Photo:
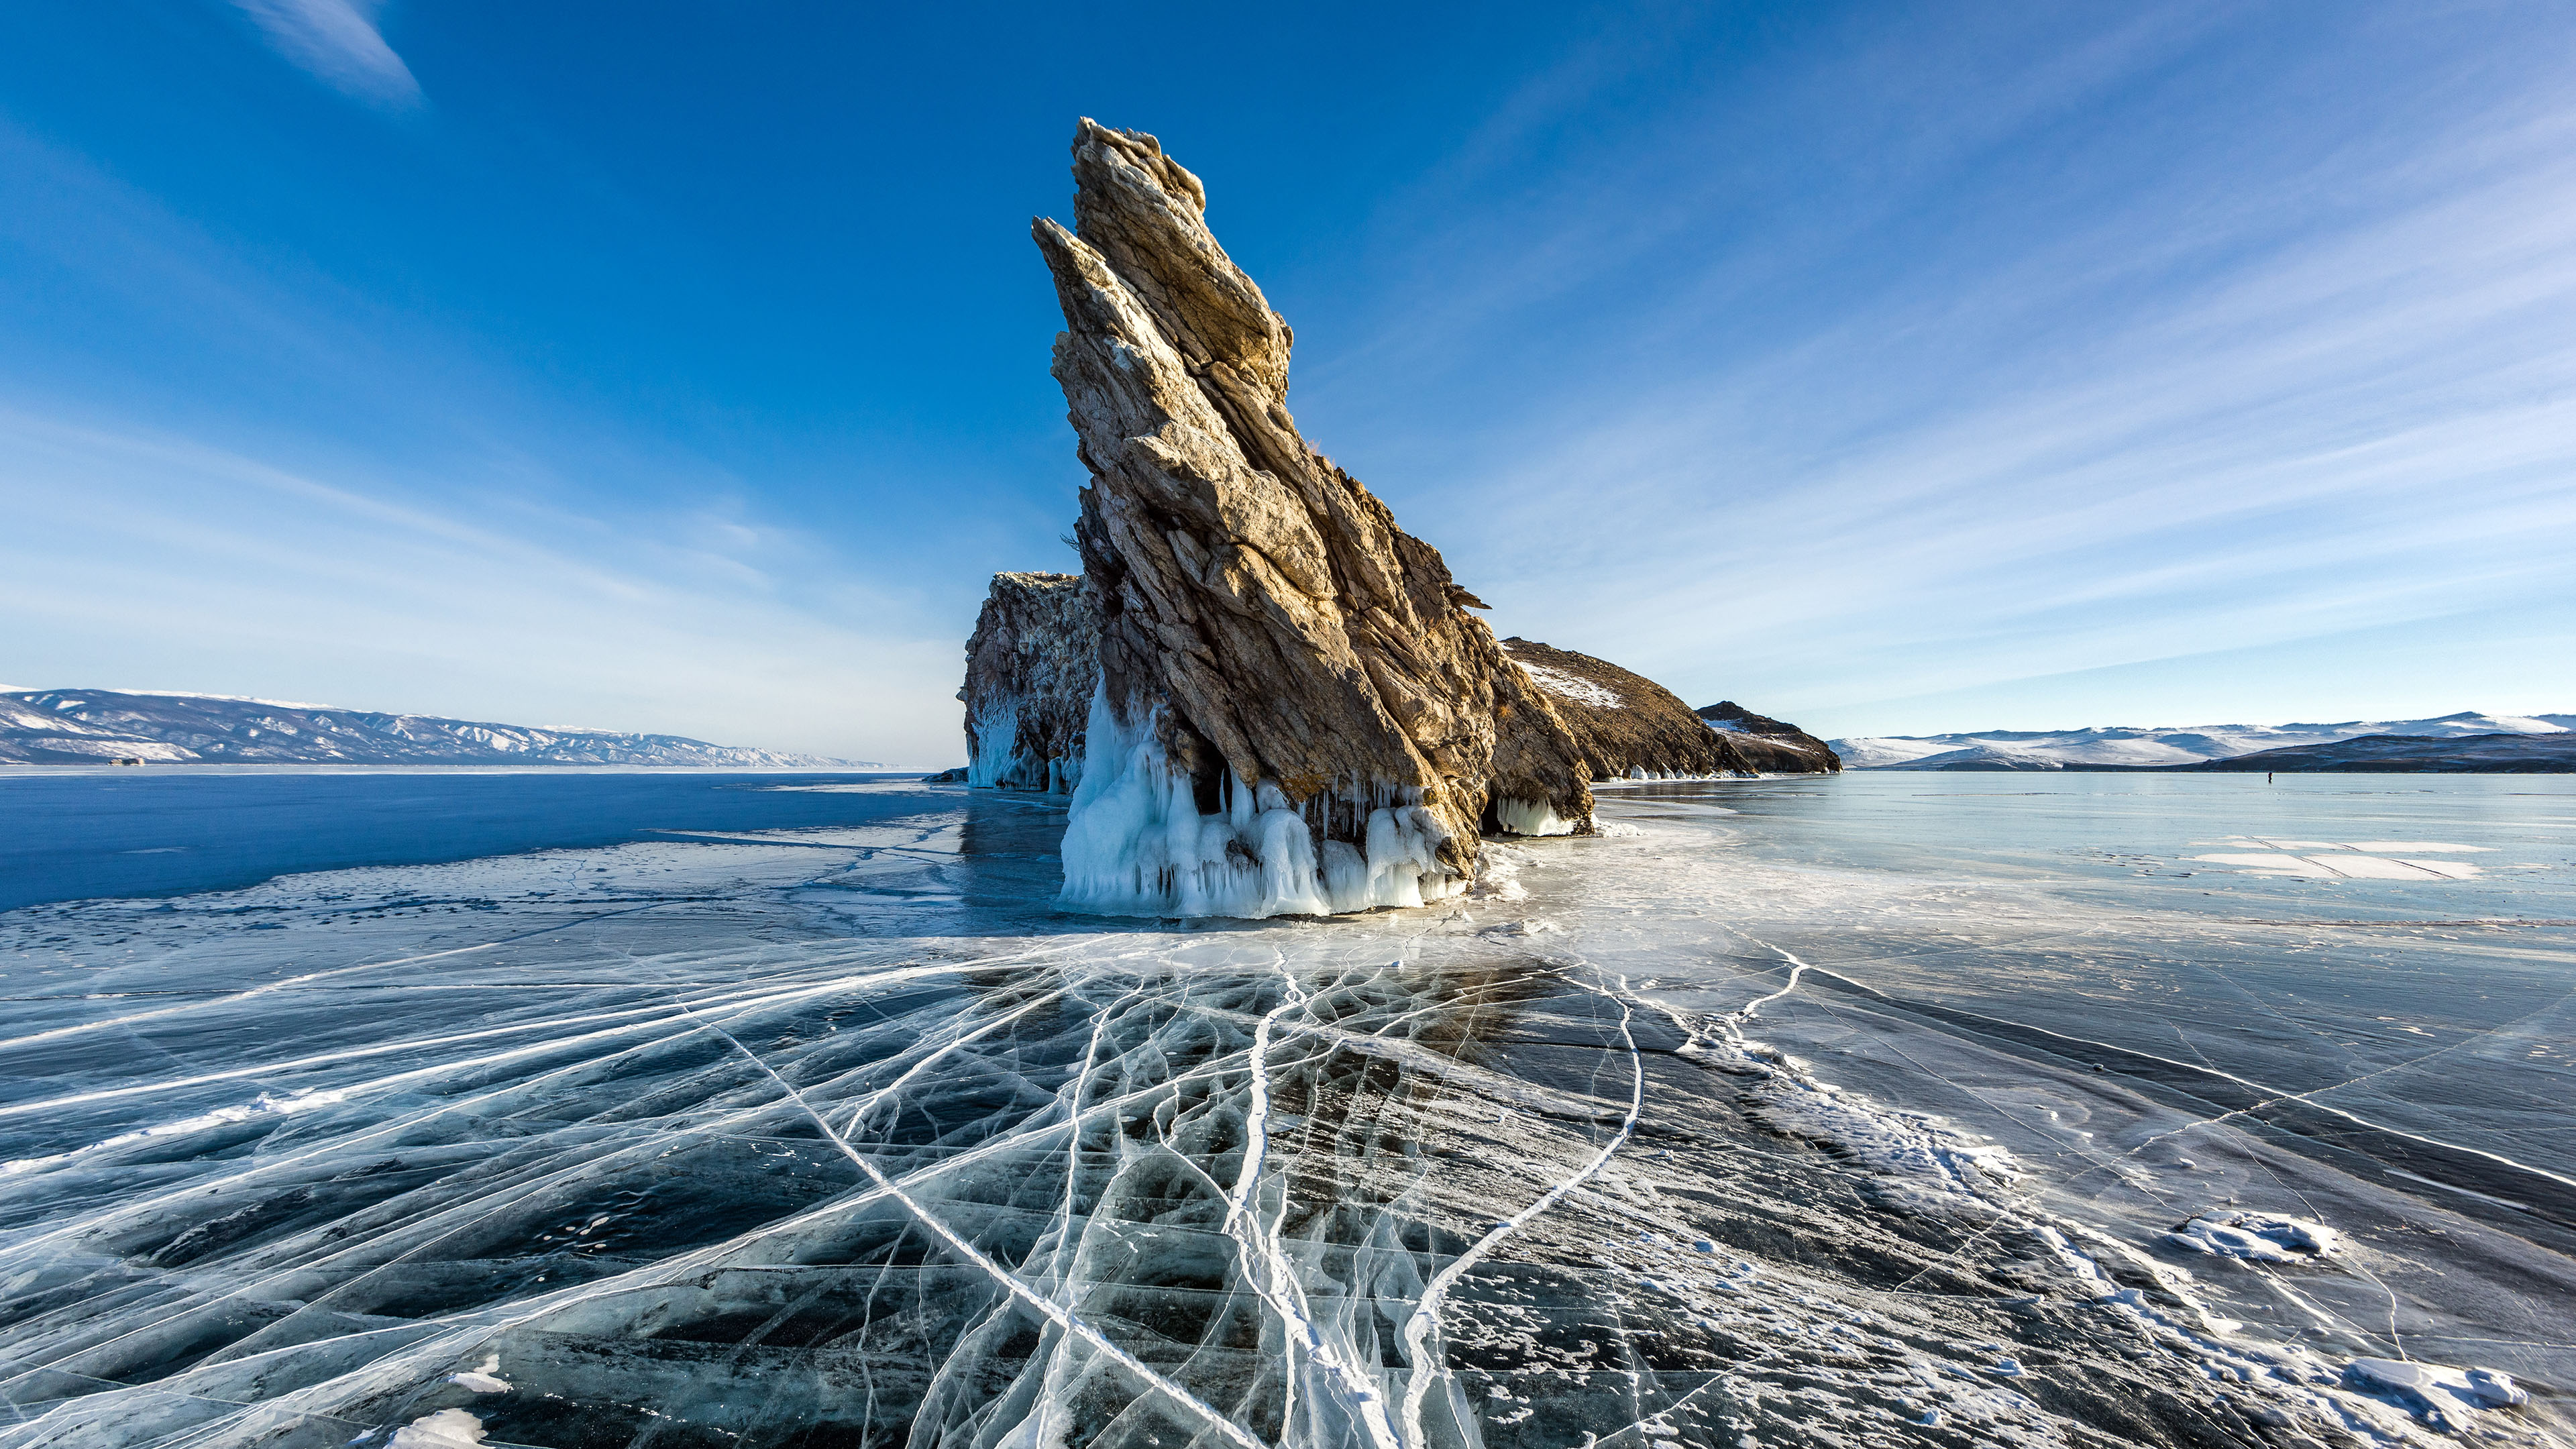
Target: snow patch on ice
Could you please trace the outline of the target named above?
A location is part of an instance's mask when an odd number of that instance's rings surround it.
[[[1748,1094],[1753,1111],[1784,1131],[1833,1146],[1898,1190],[1887,1195],[1903,1210],[1948,1213],[2029,1234],[2073,1290],[2111,1312],[2127,1316],[2147,1338],[2197,1361],[2211,1378],[2261,1394],[2241,1407],[2263,1422],[2286,1426],[2307,1418],[2363,1440],[2384,1444],[2421,1443],[2410,1422],[2387,1415],[2390,1396],[2361,1392],[2363,1372],[2336,1365],[2303,1346],[2250,1343],[2231,1337],[2241,1325],[2213,1315],[2192,1292],[2191,1276],[2097,1230],[2036,1211],[2012,1191],[2022,1173],[2010,1153],[1925,1114],[1888,1108],[1814,1078],[1794,1058],[1739,1034],[1740,1012],[1726,1017],[1693,1017],[1667,1012],[1691,1036],[1679,1054],[1711,1068],[1756,1079]],[[2504,1375],[2480,1370],[2457,1374],[2454,1398],[2474,1383],[2503,1403],[2522,1392]],[[2261,1218],[2289,1238],[2303,1235],[2329,1253],[2339,1240],[2333,1230],[2302,1220]],[[2108,1258],[2122,1263],[2133,1281],[2143,1278],[2155,1287],[2124,1287],[2102,1264]],[[2003,1379],[2022,1376],[2024,1365],[1998,1356],[1986,1372]],[[2437,1427],[2455,1427],[2462,1417],[2426,1414]]]
[[[418,1418],[398,1429],[388,1442],[387,1449],[479,1449],[487,1439],[480,1417],[460,1408],[447,1408]]]
[[[2353,1387],[2387,1396],[2441,1428],[2465,1429],[2477,1411],[2525,1404],[2529,1396],[2507,1373],[2481,1368],[2463,1369],[2414,1361],[2358,1357],[2347,1364],[2344,1378]]]
[[[497,1351],[488,1355],[476,1369],[450,1374],[448,1381],[476,1393],[509,1393],[513,1386],[498,1376],[500,1357]]]
[[[1892,1182],[1898,1199],[1916,1208],[1972,1209],[2023,1175],[2010,1150],[1958,1129],[1937,1115],[1885,1107],[1797,1070],[1788,1058],[1756,1043],[1746,1043],[1746,1064],[1770,1068],[1752,1092],[1757,1115],[1781,1131],[1828,1145]]]
[[[1509,903],[1527,900],[1528,891],[1518,876],[1529,858],[1527,852],[1495,843],[1486,843],[1480,848],[1477,878],[1466,894],[1471,898]]]
[[[2249,1212],[2198,1215],[2168,1236],[2176,1245],[2202,1253],[2258,1261],[2287,1262],[2334,1256],[2341,1246],[2340,1234],[2333,1228],[2306,1219]]]

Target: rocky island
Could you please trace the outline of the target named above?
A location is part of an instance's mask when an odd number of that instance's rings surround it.
[[[1496,637],[1434,547],[1398,528],[1386,504],[1306,441],[1286,408],[1292,332],[1205,225],[1206,189],[1150,136],[1083,120],[1074,139],[1075,227],[1040,218],[1032,226],[1066,318],[1052,362],[1089,476],[1074,533],[1084,574],[999,574],[970,645],[965,701],[972,785],[1070,792],[1063,904],[1104,913],[1258,917],[1418,905],[1462,892],[1473,880],[1483,836],[1590,834],[1593,779],[1839,769],[1830,749],[1799,733],[1742,732],[1692,714],[1665,690],[1602,661]],[[1561,681],[1613,677],[1592,699]]]

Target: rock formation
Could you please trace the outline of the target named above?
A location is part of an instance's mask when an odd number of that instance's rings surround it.
[[[969,786],[1071,793],[1081,777],[1086,720],[1099,675],[1097,614],[1080,577],[1061,573],[997,573],[967,648],[969,668],[957,697],[965,703]]]
[[[1076,533],[1098,619],[1100,680],[1086,722],[1086,756],[1063,847],[1066,905],[1103,911],[1251,916],[1415,904],[1459,892],[1473,876],[1481,829],[1562,834],[1589,830],[1592,804],[1581,750],[1547,695],[1510,663],[1435,549],[1398,529],[1385,505],[1301,438],[1286,408],[1291,332],[1204,225],[1205,188],[1150,137],[1082,121],[1074,143],[1075,229],[1041,218],[1032,226],[1067,319],[1053,358],[1090,476]]]
[[[1753,713],[1732,701],[1722,701],[1694,712],[1711,727],[1727,736],[1727,743],[1754,770],[1761,773],[1839,772],[1844,765],[1830,744],[1786,722]]]
[[[1694,712],[1672,693],[1642,676],[1598,658],[1515,637],[1502,642],[1510,656],[1547,693],[1572,734],[1595,780],[1622,778],[1681,778],[1839,770],[1839,762],[1824,744],[1781,722],[1748,714],[1730,702]]]

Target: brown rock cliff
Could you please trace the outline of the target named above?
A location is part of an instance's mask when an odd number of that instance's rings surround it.
[[[1341,844],[1375,873],[1412,858],[1424,899],[1454,890],[1472,876],[1480,829],[1507,822],[1550,831],[1589,829],[1591,802],[1580,748],[1550,699],[1511,664],[1434,548],[1396,528],[1387,506],[1305,441],[1285,408],[1291,332],[1204,224],[1205,189],[1150,137],[1083,121],[1074,144],[1075,230],[1041,218],[1032,230],[1052,272],[1067,326],[1055,342],[1054,365],[1089,473],[1076,535],[1099,613],[1101,693],[1089,747],[1118,754],[1117,769],[1084,784],[1067,837],[1068,902],[1109,908],[1122,891],[1170,907],[1219,889],[1218,875],[1287,871],[1262,849],[1284,827],[1251,823],[1285,809],[1305,821],[1313,872],[1329,887]],[[1223,820],[1233,844],[1220,850],[1204,823]]]

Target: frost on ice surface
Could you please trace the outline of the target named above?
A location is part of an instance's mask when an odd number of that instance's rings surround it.
[[[2176,1245],[2203,1253],[2263,1261],[2282,1262],[2329,1257],[2338,1252],[2341,1237],[2333,1228],[2301,1218],[2246,1212],[2225,1212],[2194,1217],[2169,1236]]]
[[[1086,737],[1086,756],[1062,843],[1065,880],[1061,901],[1069,908],[1098,914],[1246,918],[1350,913],[1381,907],[1415,907],[1457,895],[1467,886],[1437,858],[1445,833],[1431,812],[1418,806],[1419,792],[1387,788],[1326,792],[1294,803],[1271,781],[1251,786],[1227,771],[1216,812],[1202,814],[1194,783],[1172,768],[1158,735],[1159,709],[1135,726],[1121,723],[1103,695],[1095,692]],[[1347,813],[1360,824],[1360,840],[1317,839],[1309,816],[1323,812]]]

